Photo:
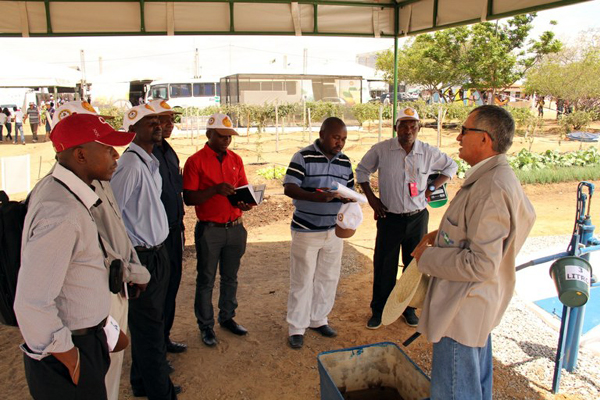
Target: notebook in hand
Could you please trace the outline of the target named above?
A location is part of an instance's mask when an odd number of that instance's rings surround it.
[[[235,189],[235,193],[228,196],[229,201],[233,206],[237,206],[238,202],[244,202],[251,205],[256,205],[260,204],[263,200],[266,187],[264,184],[260,185],[253,186],[250,184],[236,188]]]

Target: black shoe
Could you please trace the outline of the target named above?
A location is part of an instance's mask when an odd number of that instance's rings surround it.
[[[408,308],[403,312],[402,316],[407,325],[412,326],[410,327],[415,327],[417,326],[419,322],[419,318],[416,316],[414,308]]]
[[[133,396],[136,397],[147,397],[147,395],[145,389],[141,389],[137,390],[133,389]],[[179,385],[173,385],[173,390],[175,394],[180,394],[182,391],[182,387]]]
[[[202,340],[205,345],[211,347],[213,347],[217,345],[217,341],[215,333],[213,329],[209,327],[210,328],[206,328],[201,331]]]
[[[381,327],[381,316],[377,314],[373,314],[372,316],[367,323],[366,327],[373,330],[378,329]]]
[[[332,338],[337,336],[337,332],[332,328],[328,325],[322,325],[322,326],[314,328],[311,327],[310,329],[314,330],[321,334],[323,336]]]
[[[187,349],[187,345],[183,343],[168,341],[166,345],[166,351],[170,353],[181,353],[186,351]]]
[[[295,349],[299,349],[303,347],[303,335],[292,335],[288,337],[288,342],[291,348]]]
[[[168,374],[172,374],[175,370],[175,369],[172,364],[170,360],[166,360]]]
[[[221,322],[220,325],[231,332],[236,335],[242,336],[247,334],[248,332],[244,327],[235,322],[233,318],[226,321]]]

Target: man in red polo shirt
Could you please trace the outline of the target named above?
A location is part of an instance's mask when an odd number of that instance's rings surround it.
[[[198,220],[195,229],[195,243],[197,255],[197,283],[194,308],[204,344],[211,347],[217,344],[216,336],[214,330],[214,315],[212,303],[212,294],[218,264],[220,273],[219,324],[236,335],[245,335],[248,331],[233,320],[237,306],[237,273],[246,247],[247,233],[242,223],[242,212],[251,209],[251,205],[241,202],[234,207],[226,197],[235,192],[235,188],[248,184],[241,157],[228,149],[233,135],[237,134],[228,115],[216,113],[208,119],[206,135],[209,140],[204,147],[189,158],[185,164],[183,176],[183,192],[184,202],[188,205],[194,205]]]

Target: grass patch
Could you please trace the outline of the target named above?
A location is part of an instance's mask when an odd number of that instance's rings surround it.
[[[589,166],[577,166],[569,167],[547,168],[532,170],[522,170],[514,169],[517,177],[522,184],[541,184],[556,183],[572,181],[592,181],[600,179],[600,165],[591,165]]]

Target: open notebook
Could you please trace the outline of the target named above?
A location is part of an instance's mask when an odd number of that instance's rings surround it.
[[[250,184],[236,188],[234,194],[227,196],[232,205],[237,206],[238,202],[242,201],[248,204],[254,205],[258,205],[263,201],[266,185],[264,184],[254,186]]]

